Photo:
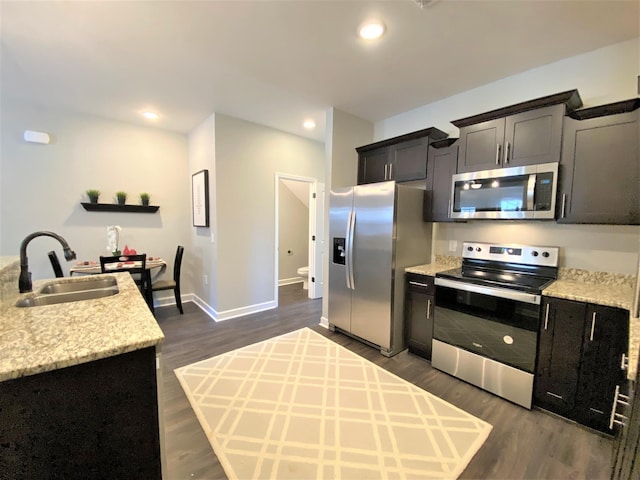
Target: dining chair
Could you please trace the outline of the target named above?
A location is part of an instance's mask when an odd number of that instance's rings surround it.
[[[49,259],[51,263],[54,273],[57,278],[64,277],[64,274],[61,267],[59,260],[55,251],[49,251],[48,254]]]
[[[181,301],[180,284],[180,279],[181,265],[184,251],[184,247],[179,245],[177,248],[174,263],[173,276],[173,280],[159,280],[153,283],[151,288],[153,292],[167,290],[173,290],[177,307],[181,314],[183,314],[183,309]]]
[[[138,254],[134,255],[100,256],[101,273],[127,272],[131,274],[135,282],[151,309],[153,310],[151,297],[149,274],[146,267],[146,254]],[[123,262],[140,262],[132,266],[125,266]],[[122,267],[108,267],[106,266],[113,264],[123,263]]]

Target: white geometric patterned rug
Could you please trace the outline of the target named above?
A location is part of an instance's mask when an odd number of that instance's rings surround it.
[[[458,477],[489,435],[492,426],[394,375],[308,328],[299,330],[177,369],[176,374],[221,464],[230,479],[325,479],[422,478],[453,479]]]

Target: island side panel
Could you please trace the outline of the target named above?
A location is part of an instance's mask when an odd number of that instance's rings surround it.
[[[140,350],[57,370],[7,381],[0,383],[0,472],[4,472],[8,478],[85,478],[106,477],[122,479],[161,479],[161,467],[155,346]]]

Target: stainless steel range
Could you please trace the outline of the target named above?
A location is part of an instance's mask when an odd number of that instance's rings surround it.
[[[557,278],[559,248],[517,245],[505,245],[470,242],[464,242],[462,268],[436,273],[436,306],[434,320],[432,366],[527,408],[531,408],[539,326],[541,319],[541,292]]]

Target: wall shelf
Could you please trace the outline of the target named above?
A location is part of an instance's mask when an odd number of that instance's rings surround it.
[[[86,211],[115,212],[147,213],[156,213],[160,206],[129,205],[109,204],[80,202]]]

